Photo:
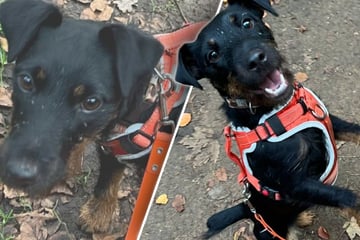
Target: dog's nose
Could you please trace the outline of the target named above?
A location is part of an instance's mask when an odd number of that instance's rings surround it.
[[[250,53],[248,61],[248,68],[250,71],[254,71],[258,69],[259,65],[260,65],[266,62],[267,61],[267,57],[265,52],[263,50],[259,49],[254,49],[256,50],[252,50]]]
[[[9,161],[7,164],[7,173],[11,178],[14,184],[19,186],[30,185],[34,182],[36,178],[39,173],[39,169],[38,166],[30,161]]]

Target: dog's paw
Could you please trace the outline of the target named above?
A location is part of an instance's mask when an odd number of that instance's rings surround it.
[[[308,210],[301,212],[298,216],[296,220],[296,226],[303,228],[308,226],[312,224],[313,224],[314,219],[316,215],[315,214],[315,213],[309,210]]]
[[[116,199],[106,200],[102,199],[98,199],[93,196],[81,207],[80,211],[79,224],[82,230],[86,232],[94,233],[96,232],[103,233],[111,231],[112,221],[118,211],[116,211],[118,207]]]

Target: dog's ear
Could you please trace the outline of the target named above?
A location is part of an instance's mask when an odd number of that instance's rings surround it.
[[[269,12],[275,16],[278,16],[278,14],[273,8],[271,5],[270,0],[228,0],[228,2],[230,5],[236,3],[244,4],[245,5],[249,5],[249,4],[256,7],[260,8],[261,10],[265,10]]]
[[[185,44],[180,48],[178,56],[178,62],[176,74],[176,78],[175,78],[177,82],[188,85],[191,85],[200,89],[203,89],[201,85],[199,84],[198,79],[201,79],[202,77],[197,66],[197,63],[194,57],[189,50],[189,48],[190,44]]]
[[[139,84],[141,84],[141,80],[145,81],[152,72],[154,68],[157,64],[163,52],[163,47],[161,43],[151,36],[141,32],[139,30],[130,28],[120,24],[112,24],[106,26],[100,30],[99,35],[100,41],[114,54],[115,58],[116,69],[120,85],[122,96],[126,98],[131,94],[131,90]]]
[[[62,16],[58,8],[52,4],[37,0],[9,0],[0,5],[0,20],[5,35],[9,44],[8,61],[10,62],[16,59],[24,49],[33,39],[35,37],[41,26],[56,26],[60,24],[62,20]]]

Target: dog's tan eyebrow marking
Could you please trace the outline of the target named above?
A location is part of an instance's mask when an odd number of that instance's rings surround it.
[[[39,71],[36,72],[36,77],[35,75],[36,79],[43,81],[41,80],[45,80],[46,76],[46,73],[44,69],[41,68],[37,70]]]
[[[73,91],[73,96],[78,97],[84,94],[85,90],[85,86],[81,84],[81,85],[76,86]]]
[[[207,43],[208,43],[209,46],[215,46],[216,44],[216,43],[215,39],[211,38],[212,39],[209,39]]]

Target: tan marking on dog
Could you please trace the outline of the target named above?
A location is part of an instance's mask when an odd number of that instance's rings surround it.
[[[358,145],[360,145],[360,136],[359,134],[346,132],[346,133],[341,132],[336,134],[336,139],[339,140],[343,141],[352,142]]]
[[[76,144],[71,152],[69,157],[67,161],[67,177],[72,177],[80,175],[82,173],[83,159],[83,155],[86,147],[90,141],[90,139],[85,139],[80,143]]]
[[[121,182],[123,178],[123,173],[124,169],[122,168],[117,171],[112,178],[109,188],[101,196],[97,198],[93,195],[81,208],[80,213],[79,222],[83,230],[89,232],[106,232],[111,231],[110,227],[111,227],[113,219],[116,215],[117,210],[118,206],[117,195],[119,188]]]
[[[46,73],[44,69],[40,68],[37,72],[35,77],[37,77],[35,78],[41,81],[45,80],[46,77]]]
[[[76,87],[75,87],[73,91],[73,96],[78,97],[83,95],[85,91],[85,87],[84,85],[80,85]]]
[[[315,214],[313,211],[307,210],[299,214],[296,220],[296,226],[303,228],[308,226],[312,225],[316,215]]]

